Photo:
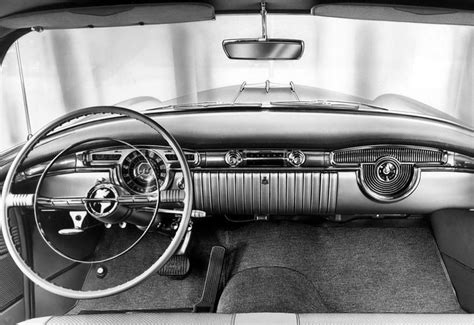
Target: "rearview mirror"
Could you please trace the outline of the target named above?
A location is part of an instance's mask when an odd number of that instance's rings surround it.
[[[230,39],[224,40],[222,44],[224,51],[228,58],[232,59],[249,60],[294,60],[298,59],[302,56],[304,49],[304,43],[302,40],[292,39],[272,39],[267,37],[267,26],[266,17],[267,13],[265,0],[262,0],[260,14],[261,14],[262,28],[262,34],[261,38],[255,39],[244,38],[240,39]]]
[[[288,39],[232,39],[223,41],[223,48],[225,53],[230,59],[253,60],[294,60],[298,59],[302,56],[304,49],[304,43],[302,40]]]

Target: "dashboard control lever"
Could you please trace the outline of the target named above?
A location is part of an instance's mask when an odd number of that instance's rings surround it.
[[[84,230],[83,229],[71,228],[65,228],[67,229],[62,229],[58,230],[58,234],[67,236],[79,234],[84,232]]]
[[[176,251],[175,256],[178,255],[185,255],[190,242],[190,240],[192,232],[192,221],[191,221],[188,226],[188,228],[185,236],[178,250]]]
[[[207,215],[205,211],[197,210],[192,210],[191,214],[191,218],[205,218]]]

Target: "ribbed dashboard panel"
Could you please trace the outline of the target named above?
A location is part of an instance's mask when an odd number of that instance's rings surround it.
[[[444,152],[434,149],[403,147],[374,147],[372,148],[347,149],[334,152],[333,161],[338,164],[353,163],[369,163],[374,162],[381,157],[390,156],[396,158],[399,162],[420,163],[443,163]]]
[[[199,172],[195,172],[193,176],[194,180],[195,208],[214,215],[313,215],[334,213],[336,204],[338,173],[306,172]]]

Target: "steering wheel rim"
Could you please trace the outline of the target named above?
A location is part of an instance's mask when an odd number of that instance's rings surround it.
[[[170,133],[154,120],[143,114],[125,108],[110,106],[99,106],[77,110],[63,116],[51,122],[30,138],[16,156],[9,169],[3,187],[0,214],[0,224],[6,247],[15,263],[22,272],[26,276],[37,285],[47,291],[64,297],[76,299],[91,299],[100,298],[116,294],[127,290],[140,283],[162,267],[175,253],[186,233],[191,216],[193,197],[192,179],[190,170],[183,152],[178,143]],[[121,115],[142,122],[151,128],[164,138],[176,155],[182,171],[185,185],[184,190],[184,206],[178,228],[169,245],[161,256],[147,269],[139,275],[128,281],[110,288],[88,291],[76,290],[62,287],[46,280],[37,274],[23,259],[15,247],[8,222],[9,216],[8,211],[10,207],[8,203],[8,198],[11,194],[11,187],[18,170],[27,156],[40,140],[59,127],[75,119],[89,115],[98,115],[100,114],[110,114]]]

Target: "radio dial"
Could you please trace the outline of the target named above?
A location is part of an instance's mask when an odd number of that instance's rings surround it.
[[[242,156],[238,151],[233,150],[226,153],[225,158],[226,163],[231,167],[236,167],[243,161]]]
[[[288,159],[291,165],[298,167],[302,165],[305,161],[305,157],[304,153],[299,150],[292,150],[288,156]]]

